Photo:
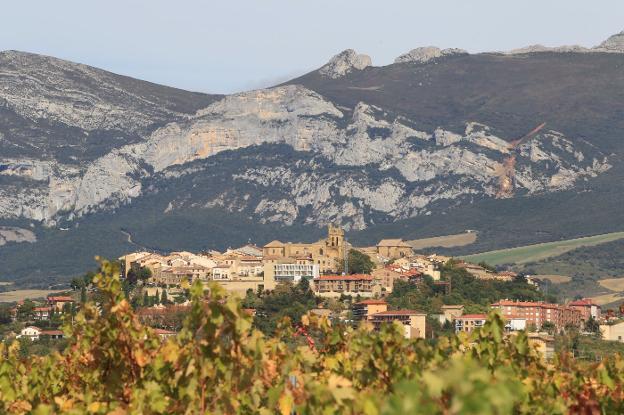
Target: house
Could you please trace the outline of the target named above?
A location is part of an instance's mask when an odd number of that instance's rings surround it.
[[[48,296],[47,299],[48,304],[50,307],[54,307],[56,311],[63,311],[63,309],[65,305],[74,303],[74,301],[72,297],[68,296]]]
[[[547,322],[552,323],[558,331],[569,325],[580,327],[581,323],[581,314],[579,310],[571,307],[556,304],[541,302],[526,302],[518,301],[502,300],[491,305],[491,308],[500,310],[502,317],[507,320],[514,319],[525,319],[527,328],[531,326],[535,327],[535,329],[540,330],[543,324]]]
[[[478,328],[482,327],[487,319],[487,314],[467,314],[455,318],[455,333],[463,332],[467,332],[469,333]]]
[[[431,317],[437,318],[441,324],[448,322],[454,322],[456,318],[457,318],[463,315],[464,307],[463,305],[442,305],[440,314],[435,314]]]
[[[363,297],[372,297],[375,293],[379,294],[381,290],[379,286],[373,283],[374,278],[370,275],[357,274],[353,275],[322,275],[314,279],[314,290],[316,295],[323,297],[339,297],[342,295],[348,295],[355,296],[359,295]]]
[[[154,332],[163,340],[167,339],[167,338],[175,336],[177,333],[173,331],[167,330],[166,329],[154,328]]]
[[[598,321],[601,317],[601,307],[591,299],[585,297],[584,299],[573,301],[568,304],[569,307],[579,310],[581,319],[583,322],[587,322],[591,318]]]
[[[53,309],[52,307],[35,307],[33,310],[33,319],[37,321],[49,320],[51,317]]]
[[[602,324],[599,326],[602,337],[605,340],[611,341],[624,342],[624,321],[621,321],[610,324]]]
[[[413,254],[412,247],[401,239],[382,239],[376,246],[376,250],[379,255],[386,258],[400,258],[407,257]]]
[[[390,266],[386,266],[386,267],[374,269],[371,273],[377,283],[383,287],[390,293],[393,289],[395,281],[400,280],[407,280],[402,277],[402,268],[394,268]]]
[[[42,331],[40,328],[32,326],[28,326],[21,330],[20,334],[15,337],[18,338],[27,338],[33,341],[39,340],[39,338],[41,335]]]
[[[396,321],[404,325],[404,336],[409,339],[416,338],[425,338],[426,322],[426,314],[415,310],[397,310],[393,311],[385,311],[377,313],[372,316],[371,320],[376,330],[380,329],[382,324],[392,323]]]
[[[527,336],[529,345],[534,348],[546,359],[550,359],[554,356],[555,352],[555,343],[554,336],[543,333],[528,333]]]
[[[40,336],[42,338],[46,337],[52,339],[58,340],[64,338],[64,333],[60,330],[43,330],[45,331],[41,331]]]
[[[382,312],[387,311],[388,307],[387,303],[384,300],[368,299],[352,304],[352,311],[353,317],[355,321],[372,320],[373,315]]]

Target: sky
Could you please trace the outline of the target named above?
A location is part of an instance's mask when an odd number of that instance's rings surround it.
[[[611,35],[624,30],[624,2],[617,0],[525,0],[521,1],[487,0],[376,0],[118,0],[96,1],[74,0],[20,0],[3,2],[0,24],[0,50],[18,50],[45,54],[102,68],[117,73],[158,83],[201,92],[227,93],[273,85],[320,67],[335,54],[349,47],[369,55],[376,66],[389,64],[399,55],[419,46],[459,47],[473,53],[517,48],[538,43],[550,46],[569,44],[595,46]]]

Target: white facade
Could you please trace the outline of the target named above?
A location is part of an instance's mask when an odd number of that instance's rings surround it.
[[[318,264],[274,264],[274,277],[277,282],[289,281],[294,283],[298,282],[303,278],[311,279],[318,278],[320,274]]]
[[[520,318],[510,318],[512,319],[508,319],[506,323],[505,328],[511,331],[516,331],[525,330],[526,328],[526,319]]]
[[[15,337],[20,338],[24,337],[29,338],[33,341],[34,341],[38,340],[41,334],[42,330],[36,327],[30,326],[28,326],[21,330],[20,334]]]

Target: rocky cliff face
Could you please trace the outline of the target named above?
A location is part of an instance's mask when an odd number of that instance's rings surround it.
[[[263,198],[254,206],[247,206],[260,222],[275,221],[291,224],[296,221],[311,221],[320,225],[337,221],[350,228],[365,228],[368,224],[365,211],[375,211],[397,219],[428,213],[431,204],[440,200],[457,201],[468,195],[493,196],[496,192],[502,162],[509,154],[506,141],[492,134],[487,126],[471,121],[460,134],[439,128],[433,133],[418,130],[415,121],[402,117],[392,117],[381,108],[361,102],[353,109],[339,109],[320,95],[300,86],[286,86],[232,95],[214,103],[184,120],[170,123],[156,130],[143,141],[117,148],[90,163],[84,170],[54,162],[37,160],[4,160],[1,174],[18,180],[0,190],[0,215],[6,218],[26,218],[53,224],[59,219],[73,219],[99,210],[114,208],[142,195],[144,183],[154,175],[166,172],[169,168],[208,158],[221,152],[266,144],[286,144],[295,150],[315,154],[331,164],[321,165],[310,164],[304,173],[290,166],[242,170],[233,176],[233,180],[255,183],[269,193],[272,187],[278,187],[294,198]],[[549,130],[521,149],[517,170],[518,191],[526,193],[561,190],[570,187],[579,178],[597,175],[610,167],[605,155],[585,155],[584,150],[559,133]],[[239,197],[226,192],[205,203],[226,206]],[[367,174],[335,174],[332,170],[359,167]],[[367,178],[368,174],[384,179],[373,183]],[[303,217],[310,207],[313,214]]]

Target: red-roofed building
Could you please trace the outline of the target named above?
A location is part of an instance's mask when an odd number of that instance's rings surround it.
[[[455,318],[455,332],[471,332],[475,329],[480,328],[484,325],[487,318],[487,314],[466,314]]]
[[[376,331],[380,329],[382,324],[392,323],[397,321],[404,325],[404,334],[406,338],[425,338],[426,326],[426,314],[415,310],[392,310],[390,311],[385,311],[374,314],[371,319]]]
[[[380,287],[373,283],[374,279],[371,275],[358,274],[352,275],[323,275],[314,279],[314,290],[317,295],[323,297],[338,297],[343,294],[345,295],[369,297],[374,295],[374,291],[373,287]]]
[[[157,328],[152,329],[154,330],[155,334],[159,335],[163,340],[176,335],[177,333],[173,331]]]
[[[49,320],[51,316],[52,312],[52,307],[35,307],[33,310],[33,319],[36,320],[40,321],[45,320]]]
[[[74,301],[72,297],[68,296],[48,296],[47,299],[48,305],[55,308],[56,310],[61,311],[63,310],[63,307],[67,304],[73,303]]]
[[[592,300],[593,299],[585,298],[584,299],[573,301],[568,304],[569,308],[570,307],[580,311],[580,317],[583,322],[587,322],[592,316],[595,320],[599,320],[601,317],[601,307]]]
[[[554,324],[557,330],[561,330],[568,325],[580,326],[581,322],[581,315],[580,311],[574,308],[551,303],[539,302],[527,302],[503,300],[491,305],[491,308],[500,310],[501,314],[506,320],[515,319],[525,319],[527,327],[533,325],[538,331],[546,321]]]
[[[64,337],[64,333],[60,330],[44,330],[46,331],[41,331],[40,336],[43,337],[47,337],[51,339],[63,339]]]
[[[372,316],[377,313],[383,312],[387,311],[388,305],[384,300],[368,299],[352,304],[352,313],[355,321],[372,320]]]

